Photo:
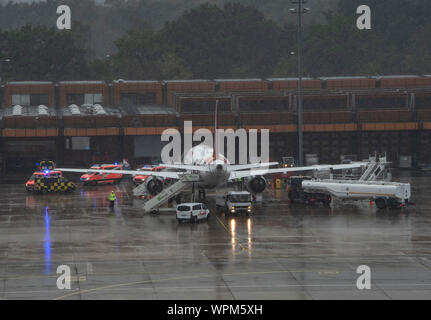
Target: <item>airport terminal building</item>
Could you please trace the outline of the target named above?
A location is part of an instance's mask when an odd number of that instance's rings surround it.
[[[297,157],[297,78],[269,79],[225,79],[203,80],[147,81],[115,81],[111,84],[100,81],[40,82],[8,82],[0,89],[0,157],[2,176],[10,172],[34,168],[35,163],[42,159],[51,159],[64,166],[87,166],[93,163],[118,161],[126,157],[133,165],[159,161],[162,146],[160,135],[167,128],[177,128],[181,133],[185,121],[193,121],[194,129],[205,128],[213,130],[216,100],[220,102],[220,128],[270,129],[270,158],[276,162],[287,156]],[[394,167],[401,166],[424,167],[431,165],[431,76],[384,76],[380,77],[354,77],[304,78],[303,108],[304,154],[317,154],[321,163],[339,163],[341,155],[356,155],[358,159],[363,159],[373,152],[386,152]]]

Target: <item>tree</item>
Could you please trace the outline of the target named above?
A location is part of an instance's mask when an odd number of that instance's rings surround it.
[[[54,28],[25,26],[19,29],[0,33],[0,56],[12,58],[10,69],[8,69],[7,78],[17,80],[48,80],[52,81],[85,79],[89,74],[86,58],[86,51],[76,46],[74,34],[69,31],[59,31]]]
[[[264,77],[270,75],[280,55],[279,45],[281,37],[281,28],[272,21],[265,19],[262,13],[252,7],[247,7],[237,4],[228,4],[222,9],[214,5],[205,4],[187,12],[177,20],[166,24],[162,31],[167,42],[172,44],[176,52],[186,63],[196,78],[250,77]]]
[[[140,31],[130,31],[127,35],[116,42],[118,50],[117,54],[113,58],[113,70],[115,77],[131,79],[145,79],[158,80],[169,79],[190,78],[191,74],[184,62],[163,39],[158,33],[154,32],[151,28],[148,27]]]

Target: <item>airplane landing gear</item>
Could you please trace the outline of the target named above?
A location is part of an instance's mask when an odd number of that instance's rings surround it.
[[[206,200],[206,191],[204,190],[199,190],[198,199],[199,197],[199,202],[202,202]]]

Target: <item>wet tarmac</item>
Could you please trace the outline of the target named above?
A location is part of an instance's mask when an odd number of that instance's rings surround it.
[[[257,207],[252,217],[217,215],[214,209],[209,221],[196,224],[178,224],[173,214],[150,215],[142,212],[142,201],[132,197],[132,185],[126,182],[116,186],[80,187],[75,193],[68,195],[48,195],[42,196],[27,194],[21,184],[0,185],[0,299],[245,299],[431,299],[431,173],[402,172],[394,175],[394,180],[412,183],[413,200],[418,207],[379,212],[368,203],[330,208],[319,206],[310,207],[288,203],[286,191],[270,190],[264,194],[265,202]],[[72,278],[71,290],[58,290],[57,285],[57,268],[61,265],[70,266]],[[365,264],[371,269],[371,290],[359,290],[357,286],[357,267]],[[114,210],[109,208],[107,198],[111,190],[115,190],[118,198]]]

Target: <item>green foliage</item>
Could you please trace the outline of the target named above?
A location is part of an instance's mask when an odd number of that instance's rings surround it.
[[[43,2],[28,4],[8,4],[0,9],[0,47],[0,60],[9,57],[15,59],[11,64],[0,66],[2,77],[31,80],[83,79],[88,78],[111,80],[120,78],[129,79],[162,79],[276,77],[295,77],[297,73],[297,27],[294,15],[288,13],[291,3],[285,0],[260,1],[256,0],[214,0],[203,5],[204,0],[107,0],[105,6],[97,6],[93,0],[48,0]],[[397,74],[431,74],[431,1],[425,0],[406,1],[396,0],[311,0],[306,4],[313,12],[304,16],[303,39],[303,64],[305,76],[341,76]],[[53,30],[57,18],[56,9],[59,4],[69,4],[72,9],[72,32]],[[362,4],[368,4],[372,9],[372,30],[357,30],[356,25],[356,8]],[[34,27],[22,25],[30,21]]]
[[[394,0],[389,1],[375,0],[362,1],[358,0],[340,0],[338,12],[327,12],[325,23],[305,25],[303,46],[304,58],[304,74],[311,76],[339,76],[409,74],[426,74],[431,72],[431,46],[429,41],[431,33],[430,17],[431,13],[431,2],[423,0],[408,1]],[[372,20],[372,30],[357,30],[356,25],[357,16],[356,11],[358,6],[364,4],[371,6]],[[293,76],[292,67],[296,63],[296,57],[289,57],[287,53],[280,59],[275,75],[280,76]],[[297,51],[295,44],[293,51]]]
[[[86,55],[84,50],[75,45],[76,41],[74,34],[69,31],[65,31],[59,32],[54,28],[25,26],[19,29],[10,31],[0,32],[0,57],[6,57],[11,59],[10,65],[4,68],[3,79],[24,80],[50,80],[52,81],[82,79],[88,77],[89,73],[86,61]]]
[[[113,67],[115,76],[119,78],[136,79],[149,79],[158,80],[169,79],[190,78],[192,75],[185,65],[181,58],[176,54],[164,39],[150,28],[146,28],[141,31],[130,31],[127,35],[116,42],[118,52],[113,58]]]
[[[272,71],[280,56],[280,44],[282,32],[281,28],[272,21],[265,19],[262,13],[252,7],[246,7],[236,4],[226,4],[222,10],[218,6],[206,4],[187,12],[177,20],[166,24],[162,31],[163,36],[167,43],[172,44],[179,56],[183,58],[196,78],[219,78],[242,77],[263,77],[271,75]]]

